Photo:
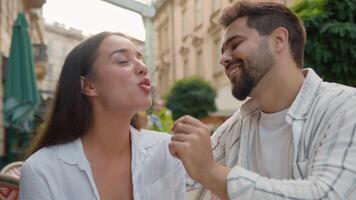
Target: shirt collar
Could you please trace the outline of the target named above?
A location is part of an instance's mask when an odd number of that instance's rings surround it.
[[[138,180],[141,169],[145,162],[150,156],[148,148],[155,146],[159,141],[150,134],[145,134],[143,130],[138,130],[131,126],[130,127],[131,144],[132,156],[132,162],[131,160],[133,182],[134,190],[143,190],[142,181]],[[82,139],[78,138],[72,142],[70,142],[56,147],[59,149],[59,158],[69,165],[77,165],[78,168],[86,173],[89,179],[90,183],[98,200],[100,198],[99,194],[96,188],[95,183],[90,167],[89,163],[85,156],[81,140]]]
[[[155,139],[151,138],[151,136],[150,134],[146,134],[144,133],[145,131],[146,130],[142,129],[139,130],[131,126],[130,125],[130,129],[132,145],[134,145],[138,147],[143,147],[141,148],[147,149],[157,144],[159,141]]]
[[[68,164],[73,165],[81,163],[85,160],[85,157],[82,145],[80,138],[77,139],[71,142],[57,146],[58,150],[58,155],[60,159],[61,159]]]
[[[59,158],[61,158],[66,163],[71,165],[80,164],[87,160],[83,149],[82,143],[80,137],[72,142],[66,143],[67,144],[62,144],[60,148],[58,150]],[[145,134],[143,129],[139,130],[131,126],[130,127],[130,131],[132,144],[132,148],[144,154],[147,149],[157,144],[159,140],[151,138],[151,134]]]
[[[294,120],[305,119],[307,112],[313,101],[313,99],[316,94],[319,87],[323,80],[315,73],[313,69],[308,68],[303,70],[303,73],[305,77],[303,84],[291,106],[287,113],[287,122],[290,123]],[[260,109],[258,102],[254,98],[249,98],[241,107],[240,112],[241,116],[245,116],[250,114]]]
[[[317,94],[318,89],[322,83],[322,79],[315,73],[313,69],[309,68],[303,70],[303,74],[305,75],[305,79],[302,86],[297,95],[295,99],[289,109],[287,115],[287,122],[291,124],[293,120],[301,120],[305,119],[308,111],[313,102],[313,100]]]
[[[260,110],[260,107],[257,101],[253,98],[249,98],[245,103],[244,102],[242,106],[241,107],[240,112],[241,116],[245,116],[251,114],[251,113],[257,111],[255,110]]]

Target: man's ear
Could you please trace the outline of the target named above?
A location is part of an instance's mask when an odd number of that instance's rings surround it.
[[[286,48],[289,48],[289,42],[288,44],[289,37],[289,33],[287,29],[283,27],[279,27],[273,31],[271,35],[273,40],[273,44],[274,50],[276,53],[279,53]]]
[[[81,93],[87,96],[97,96],[98,94],[96,89],[93,83],[87,78],[83,76],[80,76],[81,86]]]

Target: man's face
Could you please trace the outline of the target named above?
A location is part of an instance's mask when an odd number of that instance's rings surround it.
[[[273,55],[269,47],[267,36],[260,36],[256,30],[247,26],[247,18],[243,17],[236,20],[230,24],[226,31],[223,43],[220,64],[224,65],[226,74],[232,83],[232,95],[239,100],[245,100],[247,96],[250,96],[254,88],[274,64],[274,60]]]

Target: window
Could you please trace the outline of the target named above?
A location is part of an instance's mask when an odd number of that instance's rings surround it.
[[[7,11],[6,22],[6,26],[5,31],[6,29],[9,34],[10,35],[11,35],[10,32],[11,34],[13,20],[12,15],[13,11],[11,9],[11,5],[9,4],[13,3],[13,1],[9,1],[9,3],[8,1],[6,7]]]
[[[159,76],[159,90],[163,96],[164,95],[167,94],[169,90],[170,79],[169,74],[170,76],[170,65],[164,64],[163,63],[160,67]]]
[[[182,36],[184,37],[188,35],[188,24],[189,26],[188,21],[189,21],[187,11],[186,13],[186,9],[183,9],[182,12]]]
[[[203,57],[202,50],[198,50],[196,56],[196,64],[197,74],[202,76],[203,78],[204,76],[204,68]]]
[[[220,0],[212,0],[212,6],[213,12],[214,12],[220,9]]]
[[[162,25],[158,32],[158,48],[159,46],[158,50],[159,54],[161,54],[165,53],[168,49],[168,24],[166,23]]]
[[[202,24],[203,20],[203,13],[202,4],[202,0],[195,0],[195,25],[198,26],[201,24]]]
[[[185,58],[183,62],[183,71],[184,77],[185,77],[189,76],[189,72],[188,59]]]
[[[157,36],[158,40],[157,39],[158,43],[158,47],[157,49],[158,51],[158,55],[161,55],[162,51],[162,35],[161,30],[159,30],[157,35],[158,37]]]
[[[163,49],[164,51],[168,50],[168,25],[166,22],[165,25],[163,27],[163,35],[162,33],[163,37],[163,41],[161,42],[163,42],[162,46],[163,44]]]
[[[213,75],[218,75],[223,72],[223,68],[220,64],[219,62],[220,56],[220,40],[218,39],[214,40],[213,39],[212,52],[212,61]]]

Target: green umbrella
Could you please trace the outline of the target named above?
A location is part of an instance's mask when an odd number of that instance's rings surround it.
[[[4,101],[4,109],[5,127],[13,129],[22,132],[30,132],[33,127],[34,121],[34,115],[36,110],[40,103],[40,98],[36,83],[36,80],[34,72],[34,61],[32,51],[32,47],[28,31],[28,26],[24,13],[19,12],[16,21],[13,27],[12,39],[10,53],[9,57],[5,82]]]

